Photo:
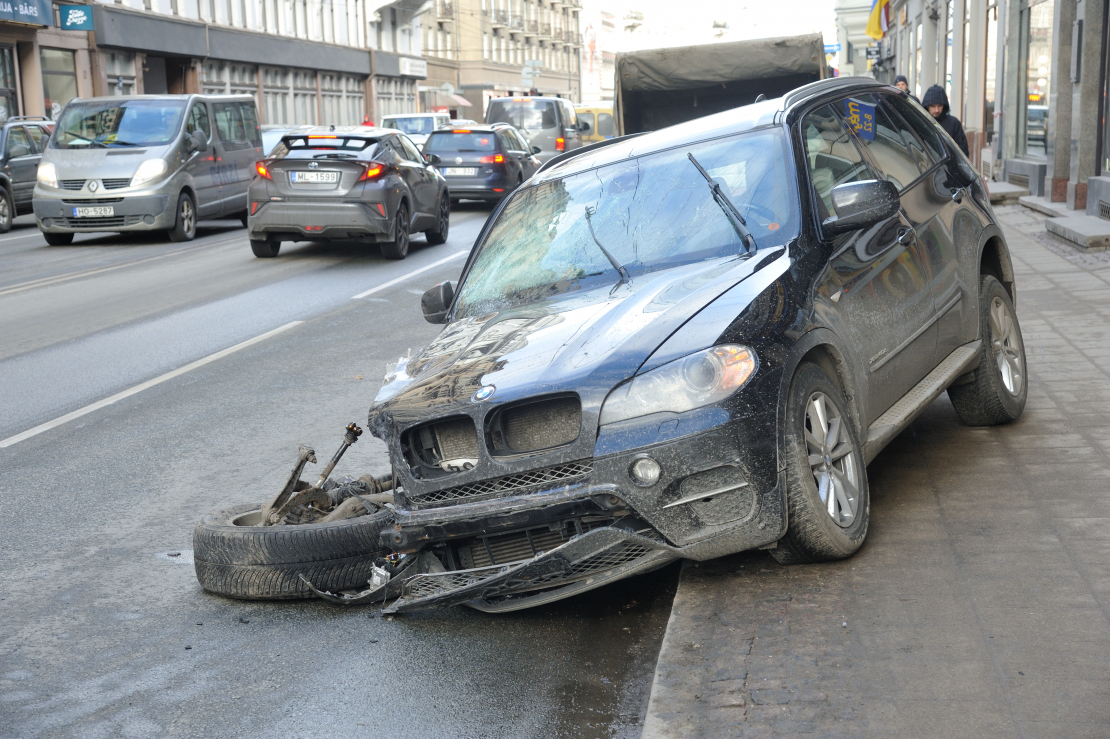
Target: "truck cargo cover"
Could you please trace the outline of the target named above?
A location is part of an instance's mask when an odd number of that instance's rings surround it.
[[[825,61],[822,34],[807,35],[638,51],[618,54],[616,62],[617,86],[629,91],[655,91],[683,89],[811,71],[820,74]]]

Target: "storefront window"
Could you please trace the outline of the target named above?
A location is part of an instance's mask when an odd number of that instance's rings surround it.
[[[0,44],[0,123],[18,112],[13,54],[13,47]]]
[[[1021,24],[1022,57],[1025,61],[1026,75],[1024,94],[1021,99],[1021,115],[1018,122],[1018,139],[1019,153],[1036,157],[1044,157],[1046,152],[1048,117],[1048,107],[1051,79],[1050,64],[1052,53],[1052,28],[1055,0],[1028,0],[1022,3]]]
[[[75,64],[75,53],[70,50],[40,48],[44,91],[44,103],[47,117],[52,120],[56,120],[67,103],[77,95],[77,80]]]

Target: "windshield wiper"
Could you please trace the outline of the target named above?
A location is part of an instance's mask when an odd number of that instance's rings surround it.
[[[65,130],[63,133],[88,142],[102,148],[109,148],[104,143],[91,138],[86,137],[71,131]]]
[[[623,283],[631,283],[632,279],[628,271],[604,245],[599,240],[592,226],[591,217],[596,210],[586,205],[585,214],[588,226],[592,239],[617,271],[618,271],[622,278],[617,286]]]
[[[756,250],[756,245],[754,237],[746,225],[745,220],[734,205],[721,190],[719,183],[714,180],[695,158],[692,153],[688,153],[688,157],[708,183],[713,194],[714,199],[740,236],[749,254]]]
[[[111,142],[113,144],[124,146],[135,147],[141,146],[141,144],[126,141],[118,140],[118,139]]]

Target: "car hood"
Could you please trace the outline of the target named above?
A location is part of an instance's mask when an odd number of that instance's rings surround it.
[[[532,396],[571,391],[581,396],[583,411],[598,409],[611,388],[637,373],[652,354],[689,319],[726,292],[784,254],[782,247],[745,258],[718,259],[638,276],[632,286],[564,294],[560,298],[450,323],[433,342],[410,359],[402,359],[380,390],[370,410],[369,427],[376,437],[387,439],[418,422],[459,412],[470,414],[475,402],[501,404]],[[476,390],[492,385],[491,395],[475,400]],[[721,323],[721,333],[731,322],[731,318]]]
[[[58,179],[96,179],[129,178],[133,176],[141,163],[149,159],[160,158],[167,152],[168,146],[156,147],[67,149],[47,148],[42,161],[55,164]],[[171,163],[171,171],[175,165]]]

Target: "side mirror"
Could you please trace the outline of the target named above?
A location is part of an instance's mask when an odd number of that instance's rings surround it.
[[[454,297],[454,283],[447,281],[438,284],[426,291],[421,298],[421,307],[425,320],[434,324],[440,324],[444,323]]]
[[[208,147],[208,140],[203,131],[197,130],[188,136],[186,142],[186,146],[190,151],[203,152],[207,151]]]
[[[430,164],[436,165],[441,163],[442,159],[439,155],[429,153],[425,155],[426,161]]]
[[[532,146],[531,149],[531,153],[534,154],[540,154],[542,151],[541,147],[537,146]]]
[[[839,185],[832,190],[832,200],[836,215],[825,220],[822,224],[822,230],[827,237],[866,228],[896,215],[900,208],[900,197],[894,184],[885,180],[867,180]]]
[[[578,130],[583,133],[588,132],[592,129],[590,125],[586,120],[580,120],[578,126]]]

